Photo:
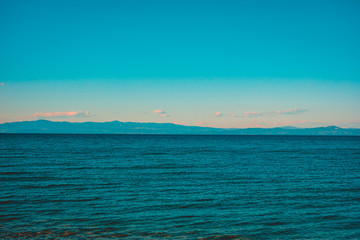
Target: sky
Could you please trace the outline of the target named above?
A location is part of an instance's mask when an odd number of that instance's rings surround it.
[[[0,123],[44,119],[53,121],[92,122],[120,121],[131,122],[166,122],[187,125],[227,128],[272,127],[292,126],[299,127],[337,126],[360,128],[360,13],[360,2],[347,0],[328,1],[285,1],[275,0],[223,1],[168,0],[164,1],[58,0],[34,0],[30,1],[1,0],[0,8]]]

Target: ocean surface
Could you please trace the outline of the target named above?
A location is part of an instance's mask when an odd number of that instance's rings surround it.
[[[148,239],[360,239],[360,137],[332,136],[197,136],[175,135],[98,135],[0,134],[0,238],[35,239],[89,239],[93,238]]]

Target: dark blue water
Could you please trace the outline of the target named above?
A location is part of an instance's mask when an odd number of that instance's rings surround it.
[[[154,239],[164,238],[176,239],[360,239],[360,137],[290,136],[190,136],[138,135],[19,135],[1,134],[0,139],[0,238],[23,238],[42,239],[46,238],[77,239],[102,238]]]

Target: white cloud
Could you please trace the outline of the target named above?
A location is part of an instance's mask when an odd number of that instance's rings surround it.
[[[251,112],[247,112],[239,114],[230,113],[232,117],[248,118],[249,117],[259,117],[264,116],[268,117],[278,115],[288,115],[299,114],[303,113],[307,111],[306,109],[302,109],[294,108],[292,109],[285,110],[281,110],[266,112],[257,112],[253,111]]]
[[[292,108],[294,109],[283,110],[279,110],[275,111],[275,114],[288,115],[295,114],[299,114],[303,113],[307,111],[308,110],[304,109]]]
[[[235,114],[231,112],[232,113],[230,113],[232,117],[248,118],[249,117],[258,117],[264,115],[264,113],[260,112],[247,112],[240,114]]]
[[[161,114],[166,113],[164,111],[157,109],[158,110],[154,110],[153,113],[156,114]]]
[[[39,113],[35,113],[30,116],[33,118],[59,118],[76,117],[90,117],[95,115],[91,114],[87,111],[86,112],[80,111],[74,111],[72,112],[57,112]]]
[[[160,116],[161,117],[169,117],[170,115],[166,113],[166,112],[162,110],[157,109],[153,111],[153,113]]]
[[[220,117],[224,115],[220,112],[219,112],[215,113],[216,118],[217,117]]]

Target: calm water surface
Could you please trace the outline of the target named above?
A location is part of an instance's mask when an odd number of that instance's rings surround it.
[[[360,137],[290,136],[186,136],[154,135],[42,135],[0,134],[0,238],[41,239],[52,238],[71,239],[107,238],[144,239],[321,239],[360,239]]]

